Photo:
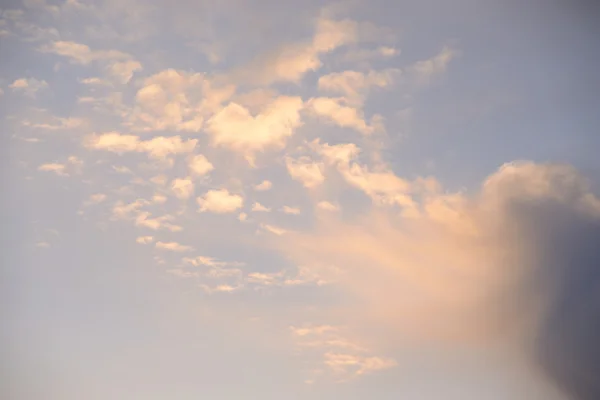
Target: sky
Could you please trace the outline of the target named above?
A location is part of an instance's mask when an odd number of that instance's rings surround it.
[[[597,7],[592,2],[528,1],[308,1],[6,0],[0,6],[1,274],[0,397],[14,400],[329,399],[439,399],[592,400],[600,398],[598,336],[600,328],[600,95]]]

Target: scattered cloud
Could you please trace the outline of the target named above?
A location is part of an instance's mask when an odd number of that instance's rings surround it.
[[[313,188],[323,183],[325,179],[323,172],[324,167],[322,163],[315,162],[306,156],[296,160],[288,157],[286,160],[286,165],[288,173],[293,179],[302,183],[307,188]]]
[[[189,139],[185,140],[178,136],[165,137],[163,136],[158,136],[148,140],[140,140],[140,137],[135,135],[121,134],[117,132],[110,132],[102,134],[95,134],[90,136],[85,140],[84,145],[88,148],[113,152],[120,154],[130,152],[144,152],[154,158],[163,159],[170,155],[185,153],[189,153],[193,151],[198,141],[197,139]]]
[[[185,252],[193,250],[192,246],[182,245],[176,242],[165,242],[157,241],[155,244],[155,248],[159,249],[176,252]]]
[[[217,189],[215,190],[210,190],[202,196],[197,198],[200,212],[210,212],[222,214],[223,213],[231,213],[239,209],[243,206],[243,199],[240,195],[232,194],[226,189]]]
[[[301,212],[302,211],[298,208],[297,207],[283,206],[281,210],[283,212],[287,214],[295,215],[299,215]]]
[[[154,238],[151,236],[141,236],[136,239],[136,241],[137,243],[142,244],[149,244],[153,242]]]
[[[48,87],[48,83],[44,80],[39,80],[35,78],[19,78],[14,81],[8,86],[12,91],[16,92],[20,92],[27,96],[32,97],[36,96],[37,92]]]
[[[196,155],[190,158],[188,162],[188,166],[190,173],[196,176],[201,176],[205,175],[214,169],[213,163],[212,165],[205,156],[200,154],[201,155]]]
[[[171,189],[177,198],[184,200],[188,199],[193,195],[194,191],[194,184],[190,178],[178,178],[173,180],[171,185]]]
[[[252,211],[257,212],[270,212],[271,210],[271,209],[264,206],[258,202],[255,202],[252,207]]]
[[[271,189],[272,187],[272,182],[268,180],[264,180],[259,184],[255,185],[254,189],[257,191],[266,191]]]
[[[247,108],[235,103],[230,103],[207,121],[206,131],[210,134],[213,146],[222,146],[242,154],[253,164],[255,153],[264,151],[268,149],[280,149],[285,145],[286,139],[293,135],[295,129],[301,125],[300,111],[303,107],[303,100],[299,97],[280,96],[267,105],[258,115],[253,116]]]

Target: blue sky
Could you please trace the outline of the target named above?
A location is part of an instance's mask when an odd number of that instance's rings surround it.
[[[592,340],[599,323],[597,237],[600,230],[598,105],[600,54],[596,45],[595,8],[583,2],[401,1],[298,2],[287,1],[58,1],[10,1],[0,7],[0,128],[2,132],[2,312],[4,317],[2,391],[10,399],[236,399],[240,398],[347,399],[595,399],[600,390],[592,375],[600,361]]]

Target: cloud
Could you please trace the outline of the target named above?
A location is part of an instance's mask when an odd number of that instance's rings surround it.
[[[423,83],[421,84],[429,83],[435,76],[445,72],[449,64],[459,53],[455,50],[446,46],[435,56],[429,59],[420,61],[416,63],[409,68],[409,72],[413,75],[417,83]]]
[[[104,64],[108,74],[114,78],[120,83],[125,84],[130,80],[134,72],[142,69],[141,63],[128,54],[117,50],[92,50],[88,45],[70,41],[55,41],[50,44],[42,46],[39,50],[45,53],[50,53],[65,57],[75,64],[87,65],[93,62],[100,62]]]
[[[57,162],[41,164],[38,168],[39,171],[50,172],[56,173],[57,175],[64,176],[69,176],[69,172],[76,172],[79,170],[83,163],[81,160],[74,156],[70,156],[65,163],[55,163]]]
[[[286,160],[286,167],[290,176],[295,180],[300,182],[307,188],[313,188],[323,183],[325,179],[323,172],[324,167],[322,163],[314,162],[308,157],[303,157],[297,160],[289,157]]]
[[[288,82],[299,83],[307,72],[318,70],[322,65],[320,56],[357,40],[357,22],[349,20],[334,20],[326,18],[319,18],[316,23],[315,30],[312,40],[293,43],[282,46],[276,51],[260,56],[249,65],[234,72],[231,79],[243,82],[250,82],[261,85],[268,85],[279,82]]]
[[[364,95],[370,88],[375,87],[384,88],[392,85],[401,73],[399,69],[389,69],[381,71],[370,71],[366,73],[350,70],[328,74],[320,77],[318,81],[318,86],[320,90],[344,95],[350,99],[353,103],[362,104]]]
[[[178,131],[198,132],[204,127],[205,119],[212,115],[222,107],[222,103],[228,100],[235,93],[235,85],[216,85],[203,74],[170,69],[166,69],[145,79],[143,85],[138,91],[135,97],[135,106],[129,118],[129,125],[135,130],[159,130],[172,129]]]
[[[97,194],[92,194],[84,204],[89,206],[90,205],[99,204],[107,200],[107,195],[103,193],[95,193]]]
[[[288,214],[295,215],[299,215],[301,212],[299,208],[287,206],[283,206],[281,210],[285,213]]]
[[[285,234],[288,232],[287,230],[273,225],[267,224],[261,224],[260,227],[264,230],[275,235],[280,236]]]
[[[58,175],[68,176],[68,174],[64,171],[66,170],[66,166],[65,164],[53,163],[46,163],[48,164],[43,164],[38,167],[39,172],[40,171],[53,172],[57,174]]]
[[[85,120],[78,118],[71,117],[67,118],[56,117],[52,117],[53,123],[32,123],[28,121],[23,121],[23,125],[26,126],[39,129],[54,130],[64,130],[78,128],[85,124]]]
[[[188,163],[188,167],[190,171],[190,173],[196,176],[201,176],[205,175],[214,169],[213,163],[212,165],[205,156],[200,154],[201,155],[196,155],[189,159]]]
[[[92,50],[87,45],[70,41],[55,41],[50,44],[42,46],[39,50],[45,53],[53,53],[68,58],[72,63],[76,64],[87,65],[93,62],[101,62],[105,67],[108,74],[122,84],[129,82],[134,72],[142,69],[141,63],[128,54],[117,50]],[[89,84],[93,82],[89,81],[84,83]],[[99,83],[95,80],[94,84]]]
[[[264,206],[258,202],[255,202],[252,207],[252,211],[257,212],[270,212],[271,210],[271,209]]]
[[[8,87],[16,92],[20,92],[27,96],[31,97],[35,97],[37,92],[48,87],[48,83],[44,80],[39,80],[35,78],[20,78],[12,82]]]
[[[189,198],[193,195],[194,191],[194,184],[190,178],[178,178],[174,179],[171,185],[171,189],[177,198],[184,200]]]
[[[340,98],[318,97],[310,99],[307,103],[307,109],[314,115],[323,119],[331,122],[343,128],[348,128],[356,130],[364,134],[370,134],[377,130],[383,129],[380,121],[381,117],[377,115],[374,115],[370,125],[365,120],[360,109],[349,105],[348,99]]]
[[[257,191],[266,191],[272,188],[272,182],[271,182],[268,180],[263,180],[260,184],[256,185],[255,185],[254,189]]]
[[[600,364],[594,333],[600,325],[600,307],[598,301],[600,274],[596,268],[600,254],[595,243],[600,233],[600,200],[591,192],[589,183],[569,166],[520,162],[507,164],[486,179],[478,194],[429,193],[419,204],[419,217],[407,218],[375,208],[370,214],[348,221],[322,221],[316,231],[307,233],[290,232],[279,241],[282,250],[299,263],[319,261],[344,267],[340,285],[352,295],[352,317],[346,322],[359,321],[364,325],[373,324],[391,333],[391,339],[380,336],[375,339],[382,343],[386,340],[402,340],[413,348],[437,346],[476,346],[502,343],[542,367],[548,377],[558,386],[568,389],[575,398],[594,399],[600,394],[595,372]],[[358,360],[335,355],[330,357],[333,365],[359,366]],[[374,366],[387,364],[372,360]]]
[[[153,238],[152,236],[141,236],[137,238],[136,239],[136,243],[143,244],[148,244],[152,243],[154,239]]]
[[[285,145],[286,139],[293,135],[295,129],[301,125],[300,111],[303,107],[303,100],[299,97],[280,96],[267,105],[258,115],[254,116],[250,114],[249,110],[236,103],[230,103],[208,120],[206,130],[211,136],[212,145],[225,147],[242,154],[251,162],[254,158],[255,153],[271,149],[280,149]]]
[[[173,216],[167,214],[160,217],[154,218],[150,218],[152,213],[148,212],[137,212],[134,222],[135,226],[142,227],[154,230],[165,229],[173,232],[177,232],[183,229],[179,226],[168,222],[174,220]]]
[[[166,250],[176,252],[185,252],[193,250],[192,246],[182,245],[176,242],[163,242],[159,241],[155,243],[155,247],[158,249]]]
[[[202,196],[197,198],[200,212],[210,212],[222,214],[223,213],[231,213],[239,209],[243,206],[243,199],[240,195],[232,194],[226,189],[217,189],[215,190],[210,190]]]
[[[336,212],[340,210],[339,206],[335,205],[330,202],[326,201],[321,201],[317,203],[317,208],[326,211],[331,211]]]
[[[190,139],[184,140],[179,136],[163,137],[165,136],[158,136],[148,140],[140,140],[139,136],[133,135],[121,134],[117,132],[110,132],[102,134],[95,134],[90,136],[84,141],[84,145],[89,148],[119,153],[134,152],[147,152],[149,156],[154,158],[163,159],[170,155],[188,153],[194,150],[198,141],[197,139]]]

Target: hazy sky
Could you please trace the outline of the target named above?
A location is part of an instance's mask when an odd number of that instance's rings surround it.
[[[1,343],[0,397],[14,400],[197,399],[438,399],[593,400],[599,398],[600,260],[600,101],[598,9],[589,2],[532,1],[275,1],[7,0],[0,5],[1,261]]]

